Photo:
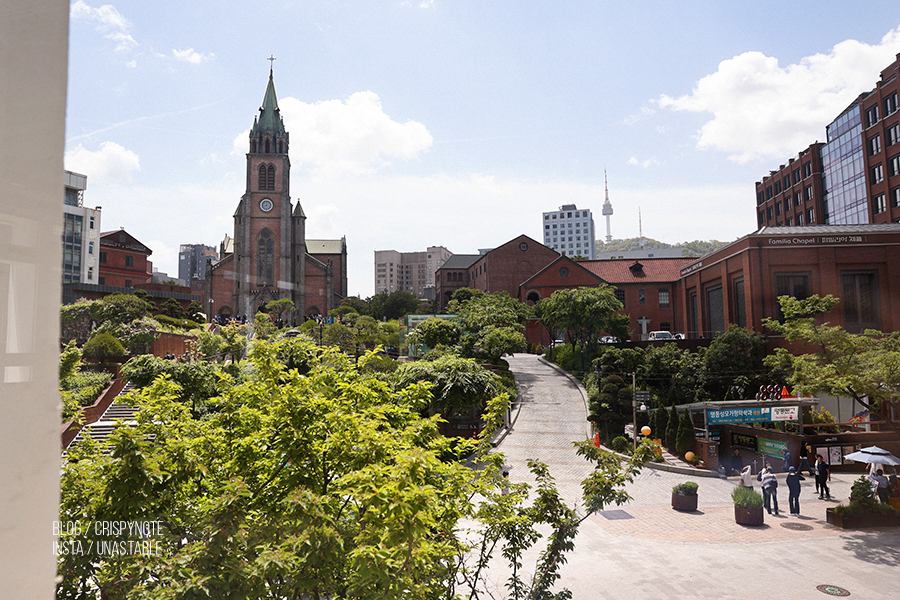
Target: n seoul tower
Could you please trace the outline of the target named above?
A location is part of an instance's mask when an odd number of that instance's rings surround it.
[[[610,243],[612,240],[610,225],[610,216],[614,213],[609,199],[607,178],[606,169],[604,169],[605,197],[605,201],[602,208],[602,215],[604,215],[606,220],[606,243]]]

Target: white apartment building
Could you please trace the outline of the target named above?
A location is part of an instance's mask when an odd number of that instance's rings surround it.
[[[64,171],[64,198],[63,211],[64,225],[62,241],[63,245],[63,260],[62,269],[63,283],[78,283],[97,284],[99,275],[98,267],[100,224],[100,206],[95,209],[83,207],[83,193],[86,189],[86,176],[69,171]]]
[[[590,209],[578,209],[575,204],[559,206],[559,210],[543,213],[543,244],[567,256],[581,256],[592,260],[596,258],[594,221]]]
[[[417,297],[428,300],[433,299],[433,294],[435,283],[435,271],[443,265],[452,254],[449,250],[441,246],[427,248],[425,252],[410,252],[404,253],[394,250],[387,250],[375,251],[375,293],[390,293],[396,291],[406,291],[412,293]]]

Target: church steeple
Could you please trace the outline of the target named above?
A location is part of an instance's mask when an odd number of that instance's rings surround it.
[[[274,84],[272,67],[270,73],[268,83],[258,117],[255,118],[250,133],[250,153],[281,154],[287,154],[289,135],[285,129],[278,105]]]

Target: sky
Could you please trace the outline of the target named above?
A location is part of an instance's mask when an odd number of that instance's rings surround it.
[[[543,213],[568,203],[593,210],[598,238],[604,238],[604,171],[613,208],[611,232],[614,239],[644,236],[670,243],[695,240],[733,240],[756,230],[754,183],[816,141],[826,141],[825,126],[860,94],[874,88],[881,72],[900,54],[900,2],[872,0],[863,11],[839,1],[735,2],[466,0],[271,0],[265,3],[197,0],[191,2],[78,0],[71,5],[65,166],[89,177],[83,204],[102,207],[102,230],[124,228],[151,249],[154,267],[176,278],[179,244],[216,245],[233,232],[233,214],[245,189],[249,129],[263,99],[270,67],[291,145],[291,195],[306,211],[308,239],[347,237],[349,293],[366,298],[374,293],[374,250],[412,252],[439,245],[461,254],[497,246],[523,233],[541,241]]]

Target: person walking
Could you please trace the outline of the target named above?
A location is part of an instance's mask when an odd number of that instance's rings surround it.
[[[773,509],[775,516],[779,514],[777,495],[777,478],[772,468],[770,463],[767,462],[765,467],[758,476],[758,480],[761,481],[762,485],[764,500],[764,505],[768,513],[772,515]]]
[[[787,472],[792,465],[792,457],[787,446],[782,449],[783,460],[782,471]]]
[[[820,495],[819,494],[819,499],[831,499],[830,492],[827,483],[830,479],[830,469],[828,465],[821,454],[817,454],[816,457],[817,462],[816,469],[817,474],[816,479]]]
[[[799,497],[801,489],[800,481],[805,480],[805,478],[791,466],[788,471],[786,481],[789,492],[789,510],[791,515],[800,515],[799,502]]]
[[[800,460],[800,464],[798,468],[798,472],[802,473],[805,467],[806,468],[810,477],[814,477],[814,472],[808,460],[809,453],[811,452],[811,448],[807,442],[801,442],[798,454]],[[818,485],[817,490],[818,492]]]

